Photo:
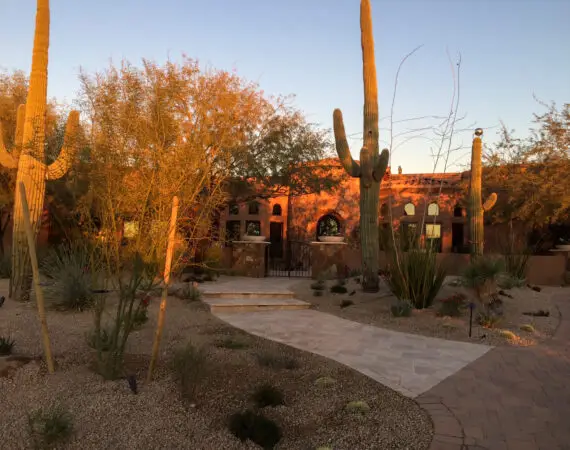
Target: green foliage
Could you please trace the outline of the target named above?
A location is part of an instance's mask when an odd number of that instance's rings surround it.
[[[283,354],[271,352],[264,352],[257,355],[258,363],[262,366],[267,367],[278,370],[286,369],[289,370],[293,370],[299,368],[299,364],[297,360],[293,358]]]
[[[521,330],[529,333],[534,333],[535,331],[535,329],[533,325],[531,324],[524,324],[520,326],[520,328]]]
[[[259,413],[255,413],[249,410],[233,414],[229,419],[228,427],[232,434],[242,441],[250,440],[265,450],[270,450],[274,448],[280,440],[282,435],[279,425],[275,422]]]
[[[494,328],[498,326],[502,320],[501,316],[492,310],[488,309],[483,310],[478,312],[476,319],[477,323],[481,326],[485,328]]]
[[[503,271],[503,260],[487,257],[478,257],[472,259],[469,265],[465,271],[463,277],[466,287],[477,288],[488,282],[496,282],[497,278]]]
[[[413,248],[406,252],[395,249],[391,252],[391,269],[387,279],[388,285],[393,294],[399,299],[408,301],[417,309],[421,309],[430,307],[441,288],[445,279],[446,269],[436,261],[436,253],[430,248],[423,249]]]
[[[108,327],[102,327],[99,331],[93,330],[87,334],[86,339],[88,346],[93,349],[98,351],[105,352],[111,350],[112,346],[112,339],[114,332]]]
[[[322,291],[326,289],[326,283],[323,281],[319,280],[311,284],[310,288],[316,291]]]
[[[497,278],[497,284],[500,288],[508,290],[517,287],[524,287],[526,283],[526,278],[518,278],[513,276],[508,273],[504,273]]]
[[[231,337],[227,337],[216,344],[218,348],[235,349],[242,349],[250,347],[247,343],[240,340],[235,339]]]
[[[171,363],[171,368],[175,379],[179,386],[182,398],[188,401],[194,401],[196,396],[196,392],[199,385],[206,376],[208,371],[208,367],[207,354],[205,348],[201,348],[197,349],[192,343],[189,343],[176,351]]]
[[[200,290],[190,282],[185,284],[183,288],[181,289],[179,294],[180,298],[189,302],[195,302],[200,300],[202,295]]]
[[[499,335],[500,333],[500,336],[509,340],[515,340],[517,339],[517,335],[511,331],[509,330],[500,330]]]
[[[10,337],[2,336],[0,336],[0,356],[3,356],[10,355],[15,344],[15,340]]]
[[[52,449],[57,447],[70,437],[73,431],[73,418],[67,409],[60,405],[56,405],[46,409],[39,409],[28,415],[28,419],[29,431],[35,448],[42,449]]]
[[[340,303],[340,308],[343,309],[350,306],[354,305],[354,303],[352,300],[348,299],[342,299]]]
[[[10,278],[11,274],[11,255],[8,253],[4,253],[0,258],[0,278],[5,279]]]
[[[539,310],[537,311],[523,312],[522,314],[527,316],[540,317],[548,317],[550,316],[550,312],[545,310]]]
[[[336,383],[336,381],[334,378],[326,376],[322,376],[324,377],[320,377],[315,380],[315,385],[320,386],[326,386],[331,385]]]
[[[410,317],[412,313],[412,305],[407,301],[403,300],[399,300],[390,306],[390,310],[393,317]]]
[[[364,401],[350,401],[345,407],[345,408],[348,412],[362,414],[366,414],[370,409],[369,405]]]
[[[58,309],[83,311],[92,307],[94,302],[93,290],[95,289],[98,275],[98,267],[91,249],[81,243],[73,243],[68,245],[64,244],[48,252],[41,262],[41,272],[51,281],[44,288],[45,299]]]
[[[346,287],[342,285],[337,284],[332,286],[331,285],[330,292],[332,293],[339,294],[343,294],[347,293],[347,289]]]
[[[457,317],[461,316],[464,305],[466,298],[464,294],[458,293],[446,298],[441,300],[437,315],[442,316]]]
[[[252,396],[252,398],[258,407],[261,408],[269,406],[278,406],[284,404],[284,397],[282,391],[275,387],[269,384],[265,384],[257,389]]]

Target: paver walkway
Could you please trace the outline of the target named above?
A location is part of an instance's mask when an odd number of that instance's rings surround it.
[[[451,341],[397,332],[354,322],[321,312],[312,310],[301,310],[297,311],[274,311],[235,313],[216,313],[218,317],[232,325],[250,333],[330,358],[353,368],[375,380],[409,397],[416,397],[486,353],[491,347],[475,344]]]
[[[497,347],[416,399],[433,417],[435,432],[431,450],[487,449],[492,450],[551,450],[570,449],[570,292],[554,297],[561,313],[561,323],[553,338],[540,346],[528,348]]]

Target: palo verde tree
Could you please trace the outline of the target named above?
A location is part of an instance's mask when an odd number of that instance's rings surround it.
[[[31,73],[28,93],[25,106],[19,107],[15,139],[15,146],[12,152],[8,153],[4,143],[0,140],[0,161],[4,167],[17,169],[14,208],[14,223],[12,253],[12,273],[10,285],[10,296],[21,301],[28,298],[30,286],[30,268],[29,253],[23,223],[23,216],[19,188],[21,181],[24,185],[28,198],[31,225],[36,236],[39,229],[40,219],[44,204],[46,180],[58,179],[66,173],[71,163],[74,152],[75,137],[79,124],[79,114],[76,110],[71,112],[68,119],[65,139],[60,155],[55,161],[48,165],[45,158],[46,115],[47,109],[47,79],[50,17],[49,0],[38,0]]]
[[[389,158],[389,150],[384,150],[379,154],[378,96],[370,0],[362,0],[360,12],[361,37],[363,62],[364,100],[364,144],[360,152],[360,163],[356,162],[351,156],[347,140],[341,111],[336,109],[333,116],[336,147],[339,157],[344,168],[349,175],[360,179],[360,227],[363,274],[362,286],[365,292],[377,292],[379,288],[379,278],[378,274],[379,256],[378,211],[380,185],[388,164]]]

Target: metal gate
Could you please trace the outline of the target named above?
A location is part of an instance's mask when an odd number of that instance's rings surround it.
[[[285,241],[285,252],[280,252],[275,249],[271,250],[271,246],[278,245],[282,245],[282,243],[272,243],[268,246],[266,256],[266,276],[289,277],[311,277],[310,246],[309,242],[295,241]]]

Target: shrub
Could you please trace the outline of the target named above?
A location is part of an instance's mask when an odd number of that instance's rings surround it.
[[[267,352],[257,354],[257,360],[260,365],[274,369],[282,369],[293,370],[299,368],[299,364],[297,360],[289,356],[277,353]]]
[[[318,386],[326,386],[331,385],[336,383],[336,381],[334,378],[326,376],[322,376],[324,377],[320,377],[315,380],[315,384]]]
[[[314,290],[313,293],[314,296],[322,296],[324,295],[323,291],[318,290]]]
[[[406,301],[398,300],[396,303],[392,304],[390,310],[393,317],[410,317],[412,313],[412,307],[410,303]]]
[[[180,298],[182,299],[190,302],[199,301],[202,295],[200,290],[195,286],[191,283],[186,283],[182,289],[180,291]]]
[[[535,329],[533,325],[529,324],[524,324],[520,326],[520,328],[521,330],[529,333],[534,333]]]
[[[42,448],[49,449],[53,448],[67,439],[72,434],[73,428],[73,423],[71,414],[61,405],[57,405],[47,409],[40,409],[28,414],[28,421],[30,434],[36,448]]]
[[[87,334],[86,338],[88,346],[93,349],[98,351],[105,352],[109,351],[112,347],[113,331],[108,327],[102,327],[98,333],[94,330]]]
[[[338,284],[331,286],[330,291],[332,293],[340,294],[344,294],[348,292],[347,291],[346,287]]]
[[[248,347],[249,345],[247,343],[229,337],[220,341],[216,344],[218,348],[235,349],[243,349]]]
[[[310,285],[311,289],[318,291],[322,291],[326,289],[326,285],[324,281],[317,281],[313,283]]]
[[[15,344],[15,340],[11,339],[10,337],[0,336],[0,356],[5,356],[10,355]]]
[[[271,385],[267,384],[260,387],[256,390],[252,396],[252,398],[258,407],[261,408],[269,406],[278,406],[284,404],[283,393],[278,389]]]
[[[11,277],[11,255],[7,253],[4,253],[0,258],[0,278],[6,279]]]
[[[205,349],[203,348],[198,349],[189,343],[182,348],[177,350],[172,361],[171,367],[174,374],[174,377],[178,384],[181,392],[182,398],[189,401],[194,401],[197,387],[204,378],[207,372],[207,361]]]
[[[523,312],[522,314],[527,316],[540,317],[549,317],[551,312],[543,310],[539,310],[537,311]]]
[[[392,251],[392,267],[387,279],[388,285],[393,294],[400,300],[408,300],[416,309],[421,309],[430,307],[442,286],[445,279],[446,273],[445,269],[441,265],[437,263],[436,254],[431,248],[419,249],[413,248],[406,252],[398,250]]]
[[[502,317],[494,312],[489,310],[480,311],[477,315],[477,323],[481,326],[485,328],[493,328],[497,326],[501,321]]]
[[[500,288],[509,290],[510,289],[517,287],[519,288],[522,287],[526,284],[526,280],[523,278],[517,278],[507,273],[502,276],[498,276],[497,284]]]
[[[441,300],[439,309],[436,315],[443,316],[457,317],[461,315],[463,306],[466,299],[465,295],[458,293],[446,298]]]
[[[483,302],[487,301],[490,295],[494,293],[496,289],[496,284],[498,277],[503,271],[503,263],[500,259],[496,259],[487,257],[478,257],[471,261],[471,262],[464,273],[464,281],[466,286],[474,289],[480,301]]]
[[[352,300],[346,299],[342,299],[340,303],[340,308],[343,309],[352,305],[354,305],[354,303]]]
[[[345,409],[349,412],[363,414],[367,413],[370,409],[369,405],[364,401],[351,401],[346,405]]]
[[[499,333],[501,337],[505,338],[509,340],[515,340],[517,339],[517,335],[511,331],[509,330],[501,330]]]
[[[88,247],[78,244],[69,244],[50,250],[41,262],[41,269],[44,275],[50,279],[50,283],[44,287],[45,298],[58,309],[82,311],[91,307],[95,300],[93,292],[96,282],[98,269],[91,252]]]
[[[228,427],[232,434],[242,441],[250,440],[261,447],[265,450],[269,450],[274,448],[280,440],[282,435],[281,430],[277,423],[261,414],[248,411],[233,414],[229,419]]]

